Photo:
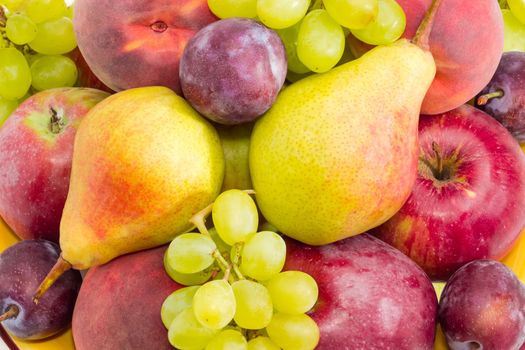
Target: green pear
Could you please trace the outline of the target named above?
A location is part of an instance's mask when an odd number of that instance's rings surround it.
[[[384,222],[399,210],[408,197],[416,177],[418,153],[418,120],[422,101],[435,75],[436,68],[434,60],[428,49],[428,36],[439,1],[436,0],[413,43],[403,39],[389,45],[376,47],[358,59],[337,67],[326,73],[307,77],[285,88],[269,111],[257,121],[253,131],[249,158],[250,170],[258,204],[264,217],[286,235],[311,245],[322,245],[364,232]]]

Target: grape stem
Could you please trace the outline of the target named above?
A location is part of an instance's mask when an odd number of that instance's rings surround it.
[[[16,317],[19,313],[19,308],[15,305],[10,305],[5,312],[1,315],[0,316],[0,322],[2,322],[10,318]]]
[[[234,251],[234,255],[232,261],[233,268],[234,272],[237,276],[238,280],[242,280],[245,279],[239,268],[239,261],[241,256],[242,244],[243,243],[236,243],[233,248],[235,249]]]
[[[196,226],[200,233],[210,237],[210,235],[206,227],[205,223],[206,217],[211,213],[213,206],[213,202],[206,207],[192,216],[189,221]]]
[[[218,249],[215,249],[212,255],[216,260],[221,269],[224,273],[224,275],[223,279],[233,284],[234,280],[230,273],[231,269],[231,264],[223,257]]]
[[[502,97],[504,96],[504,92],[502,90],[498,90],[496,91],[479,96],[477,100],[477,104],[480,105],[486,105],[490,99],[495,98]]]

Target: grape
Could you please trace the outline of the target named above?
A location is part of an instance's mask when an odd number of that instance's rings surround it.
[[[248,343],[248,350],[280,350],[280,348],[271,341],[271,339],[265,336],[258,336],[258,337],[251,339]]]
[[[299,22],[305,15],[309,6],[309,0],[289,0],[285,1],[279,0],[257,0],[257,14],[262,23],[271,28],[278,29],[289,27]]]
[[[213,227],[208,230],[210,236],[216,244],[217,248],[221,254],[225,255],[229,254],[230,250],[231,250],[231,246],[224,242],[218,234],[215,228]]]
[[[21,52],[14,48],[0,48],[0,97],[8,99],[18,99],[25,95],[31,84],[31,73],[29,67],[25,58]]]
[[[212,210],[212,216],[214,224],[218,234],[227,244],[232,245],[238,242],[243,242],[251,234],[256,232],[258,224],[258,212],[254,201],[247,193],[239,190],[227,190],[219,195],[214,202]]]
[[[508,8],[509,6],[510,10],[517,19],[523,24],[525,24],[525,0],[507,0]]]
[[[280,272],[284,265],[286,254],[286,245],[281,236],[274,232],[268,231],[261,231],[250,237],[243,247],[240,269],[246,275],[260,281],[264,281],[269,279]]]
[[[164,256],[164,267],[167,273],[173,280],[182,285],[190,286],[199,285],[204,283],[209,280],[214,270],[214,265],[212,265],[208,268],[202,271],[195,273],[188,274],[180,273],[176,271],[172,268],[170,266],[167,262],[167,253]]]
[[[64,87],[72,87],[76,82],[78,74],[77,68],[74,62],[70,58],[60,55],[45,55],[35,60],[31,65],[32,85],[34,89],[40,91],[53,88]]]
[[[503,16],[504,28],[504,52],[513,51],[525,51],[525,26],[521,22],[517,20],[510,10],[506,9],[501,10]]]
[[[208,0],[208,5],[211,11],[218,17],[222,19],[234,17],[255,18],[257,14],[256,13],[256,6],[257,0]]]
[[[297,54],[302,63],[311,70],[318,73],[325,72],[334,67],[341,57],[344,51],[345,39],[343,31],[340,25],[335,22],[326,11],[321,9],[309,12],[303,20],[300,26],[297,42]]]
[[[360,40],[371,45],[382,45],[392,43],[398,39],[404,33],[406,24],[406,19],[404,11],[400,5],[394,0],[379,0],[379,12],[375,19],[370,22],[365,28],[351,30],[352,34]]]
[[[227,282],[223,280],[214,280],[201,285],[194,296],[193,303],[193,308],[195,316],[202,325],[209,328],[218,330],[224,327],[232,320],[235,313],[236,305],[235,297],[231,285]]]
[[[19,13],[15,13],[8,18],[6,22],[6,27],[5,27],[7,38],[14,43],[18,45],[22,45],[27,43],[31,41],[36,37],[37,33],[37,26],[29,17],[24,14]]]
[[[2,0],[2,1],[1,5],[5,6],[10,12],[15,12],[20,6],[24,1],[25,0]]]
[[[190,274],[199,272],[210,266],[214,261],[212,254],[217,247],[211,238],[202,234],[196,233],[185,233],[176,237],[170,244],[166,252],[165,261],[171,268],[180,273]]]
[[[66,11],[66,5],[64,0],[26,0],[24,6],[25,13],[36,23],[40,23],[58,18],[62,16]]]
[[[180,312],[172,321],[168,331],[168,338],[171,345],[181,350],[197,350],[204,349],[208,343],[219,331],[202,326],[195,317],[193,309],[190,307]]]
[[[161,307],[161,318],[164,325],[168,330],[171,324],[171,323],[178,314],[184,310],[191,307],[193,302],[193,297],[195,293],[199,286],[192,286],[190,287],[181,288],[170,294],[164,301]]]
[[[74,7],[75,6],[71,5],[69,6],[68,6],[64,14],[64,16],[65,16],[71,19],[72,21],[73,19],[74,11]]]
[[[77,45],[73,28],[72,20],[67,17],[62,17],[57,19],[41,23],[37,25],[37,34],[34,40],[28,43],[30,47],[37,52],[48,55],[54,55],[63,54],[72,51]]]
[[[313,349],[318,345],[320,333],[319,329],[315,321],[305,314],[294,315],[290,315],[278,312],[273,315],[272,319],[266,329],[271,340],[283,349],[300,349],[302,350]]]
[[[300,22],[290,27],[278,30],[277,32],[282,41],[286,49],[287,57],[288,70],[300,74],[305,73],[310,71],[299,59],[297,55],[297,39],[301,22]]]
[[[208,344],[204,350],[247,350],[247,342],[245,338],[239,331],[231,329],[225,329],[215,336]]]
[[[13,100],[7,99],[0,97],[0,128],[5,121],[18,106],[19,105],[19,101],[17,100]]]
[[[286,271],[278,274],[268,281],[266,285],[270,294],[274,308],[278,311],[289,314],[300,314],[309,311],[314,305],[317,300],[318,294],[318,287],[315,280],[309,274],[299,271]]]
[[[238,280],[231,285],[235,296],[236,304],[236,311],[234,316],[234,320],[237,325],[245,329],[261,329],[266,327],[272,318],[273,308],[271,297],[266,287],[259,283],[247,280]]]
[[[323,3],[327,11],[335,20],[339,24],[350,29],[358,29],[366,27],[378,14],[379,7],[378,0],[324,0]]]

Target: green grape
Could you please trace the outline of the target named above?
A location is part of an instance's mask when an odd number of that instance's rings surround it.
[[[525,24],[525,0],[507,0],[508,8],[509,6],[510,10],[517,19],[523,24]]]
[[[268,281],[266,285],[271,297],[274,308],[278,311],[289,314],[300,314],[305,313],[311,309],[317,301],[318,295],[318,287],[316,282],[309,274],[299,271],[286,271],[278,274]]]
[[[27,62],[23,54],[14,48],[0,48],[0,97],[8,99],[18,99],[25,95],[31,84],[31,73]]]
[[[328,12],[335,20],[339,24],[350,29],[358,29],[366,27],[378,14],[379,8],[378,0],[323,0],[323,4]]]
[[[266,287],[259,283],[248,280],[238,280],[231,285],[235,296],[236,304],[236,311],[234,316],[234,320],[237,325],[245,329],[253,329],[253,330],[265,328],[271,320],[273,312],[273,307],[270,295]]]
[[[176,237],[170,244],[166,252],[165,260],[168,266],[179,273],[190,274],[199,272],[210,266],[214,261],[212,254],[217,247],[211,238],[199,233],[185,233]]]
[[[310,71],[299,59],[297,55],[297,39],[301,22],[298,23],[290,27],[278,30],[276,31],[284,44],[287,56],[288,70],[300,74],[302,74]]]
[[[208,344],[204,350],[247,350],[247,342],[244,336],[237,330],[229,329],[225,329],[215,336]]]
[[[504,52],[513,51],[525,51],[525,26],[521,22],[517,20],[510,10],[506,9],[501,10],[503,16],[504,28]]]
[[[226,326],[232,320],[235,313],[236,305],[235,297],[231,286],[227,281],[221,280],[214,280],[206,283],[199,287],[194,296],[193,305],[194,314],[198,321],[204,326],[209,328],[218,330]]]
[[[202,326],[196,318],[195,318],[193,309],[190,307],[180,312],[173,320],[170,325],[168,332],[168,338],[171,345],[181,350],[200,350],[205,348],[208,343],[219,331]]]
[[[36,37],[37,33],[37,26],[29,17],[24,14],[20,13],[16,13],[8,17],[5,28],[7,37],[9,40],[18,45],[22,45],[27,43],[31,41]]]
[[[24,4],[24,11],[36,24],[51,20],[56,19],[62,16],[66,11],[67,7],[64,0],[26,0]]]
[[[67,17],[62,17],[57,19],[41,23],[37,25],[37,35],[33,41],[29,42],[29,46],[38,53],[49,55],[65,54],[73,50],[77,45],[73,28],[73,24],[71,19]]]
[[[313,349],[318,345],[320,333],[319,329],[315,321],[305,314],[294,315],[290,315],[278,312],[273,315],[272,319],[266,329],[271,340],[280,347],[284,349],[299,349],[304,350]]]
[[[64,14],[64,16],[65,16],[71,19],[72,20],[73,20],[74,12],[74,5],[69,5],[71,6],[68,6]]]
[[[234,189],[235,190],[228,190],[220,194],[216,199],[213,205],[212,212],[212,216],[215,228],[223,241],[229,245],[233,245],[238,242],[243,242],[251,234],[256,232],[258,225],[258,213],[256,205],[250,195],[242,191]]]
[[[332,19],[326,10],[315,10],[308,13],[303,20],[300,26],[297,41],[297,53],[300,60],[303,64],[311,70],[318,73],[325,72],[333,68],[342,56],[345,44],[345,38],[341,26]]]
[[[11,13],[15,13],[16,9],[17,11],[24,1],[25,0],[2,0],[2,1],[1,5],[5,6]]]
[[[192,306],[193,298],[194,295],[199,286],[192,286],[178,289],[172,293],[166,298],[161,306],[161,318],[164,325],[168,330],[172,322],[177,315],[184,310]]]
[[[167,250],[164,256],[164,267],[168,275],[176,282],[182,285],[191,286],[200,285],[204,283],[209,280],[212,275],[215,268],[215,265],[212,264],[210,267],[202,271],[195,273],[188,274],[180,273],[176,271],[172,268],[170,266],[167,262]]]
[[[498,2],[500,6],[501,9],[507,9],[508,7],[507,0],[498,0]]]
[[[265,281],[271,278],[280,272],[283,268],[286,256],[286,245],[282,237],[275,232],[267,231],[261,231],[250,237],[245,243],[242,252],[240,271],[246,275],[259,281]]]
[[[3,124],[11,114],[17,108],[19,104],[19,101],[15,99],[11,100],[0,97],[0,128]]]
[[[271,339],[265,336],[259,336],[255,338],[254,338],[249,341],[248,342],[248,350],[280,350],[280,348],[271,341]]]
[[[305,15],[308,9],[310,2],[309,0],[289,0],[285,1],[279,0],[257,0],[257,14],[262,23],[271,28],[278,29],[289,27],[299,22]]]
[[[365,28],[351,30],[352,34],[360,40],[371,45],[383,45],[392,43],[401,37],[405,30],[406,22],[406,18],[403,8],[394,0],[379,0],[379,12],[375,19],[370,22]]]
[[[208,5],[211,11],[218,17],[222,19],[234,17],[255,18],[257,14],[256,13],[256,6],[257,0],[208,0]]]
[[[53,88],[64,87],[70,87],[74,86],[77,80],[78,72],[76,65],[70,58],[60,55],[45,55],[35,60],[31,65],[32,85],[34,89],[40,91]]]
[[[232,247],[223,241],[219,235],[218,234],[215,228],[213,227],[208,230],[210,236],[216,244],[217,248],[221,254],[225,255],[229,254],[230,251]]]

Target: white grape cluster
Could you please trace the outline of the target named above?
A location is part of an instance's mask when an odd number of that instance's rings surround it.
[[[164,256],[164,265],[167,272],[176,282],[188,286],[177,290],[167,297],[161,308],[161,318],[168,331],[169,342],[175,347],[182,350],[204,349],[208,350],[231,349],[314,349],[319,340],[319,330],[315,321],[306,314],[317,302],[318,290],[316,282],[310,275],[300,271],[282,271],[286,257],[286,243],[279,234],[268,230],[258,231],[258,213],[256,205],[248,191],[229,190],[220,194],[214,203],[196,215],[192,220],[200,232],[185,233],[178,236],[171,242]],[[207,230],[203,219],[211,212],[214,227]]]
[[[0,6],[0,125],[22,101],[34,92],[52,88],[73,86],[76,82],[78,73],[75,61],[64,55],[75,49],[77,45],[73,29],[72,16],[72,6],[67,6],[64,0],[1,0]]]
[[[346,36],[350,32],[357,38],[365,43],[373,45],[388,44],[398,39],[404,33],[406,22],[405,12],[395,0],[261,0],[208,0],[208,4],[212,12],[220,18],[241,17],[257,19],[268,27],[276,30],[285,45],[288,57],[288,71],[298,74],[306,74],[312,71],[319,73],[328,71],[342,60],[345,49]]]

